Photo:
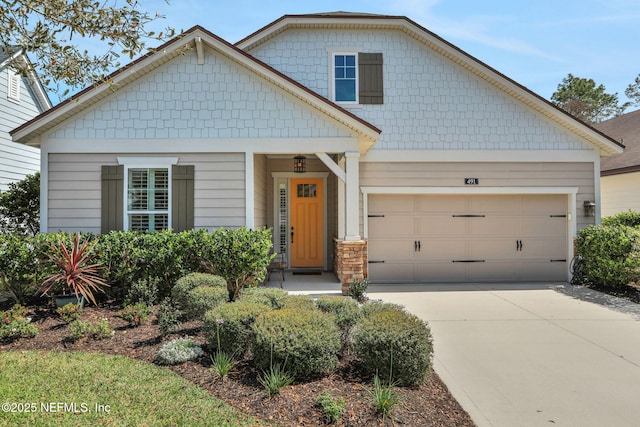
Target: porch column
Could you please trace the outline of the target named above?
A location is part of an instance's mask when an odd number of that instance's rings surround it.
[[[345,234],[344,241],[357,241],[362,240],[359,231],[359,160],[360,154],[357,152],[345,152],[346,168],[346,189],[345,193],[346,199],[345,205],[346,209]]]
[[[346,211],[345,208],[345,182],[341,179],[337,179],[337,201],[338,223],[337,236],[342,238],[346,235],[345,220]],[[344,157],[338,161],[339,167],[343,170],[345,170],[345,162]]]

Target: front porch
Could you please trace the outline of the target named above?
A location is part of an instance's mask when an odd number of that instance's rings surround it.
[[[247,166],[253,174],[247,177],[247,194],[252,193],[251,207],[247,202],[247,208],[253,208],[253,227],[267,227],[273,229],[275,253],[282,254],[287,269],[313,268],[335,274],[337,284],[342,284],[342,292],[346,294],[346,288],[353,278],[360,279],[367,277],[367,244],[361,237],[359,174],[359,152],[325,153],[303,153],[291,153],[252,154]],[[304,156],[304,167],[294,172],[294,158]],[[288,272],[294,279],[301,277]]]

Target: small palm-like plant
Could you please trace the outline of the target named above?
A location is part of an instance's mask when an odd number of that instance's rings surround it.
[[[88,239],[83,242],[80,241],[80,234],[76,233],[70,250],[62,240],[50,245],[51,252],[45,255],[58,267],[58,272],[49,275],[40,286],[39,291],[42,295],[46,295],[50,292],[54,292],[61,288],[63,294],[73,293],[77,298],[81,296],[95,304],[94,291],[103,292],[103,287],[109,286],[98,274],[103,265],[93,262],[97,255],[90,252],[95,244]]]

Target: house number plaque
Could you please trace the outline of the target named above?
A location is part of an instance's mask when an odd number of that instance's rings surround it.
[[[479,179],[477,178],[465,178],[464,181],[465,185],[478,185],[479,183]]]

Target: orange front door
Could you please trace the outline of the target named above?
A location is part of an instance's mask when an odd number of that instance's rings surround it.
[[[289,234],[291,254],[291,267],[323,267],[323,226],[324,222],[323,213],[323,179],[304,178],[290,180],[290,230]]]

